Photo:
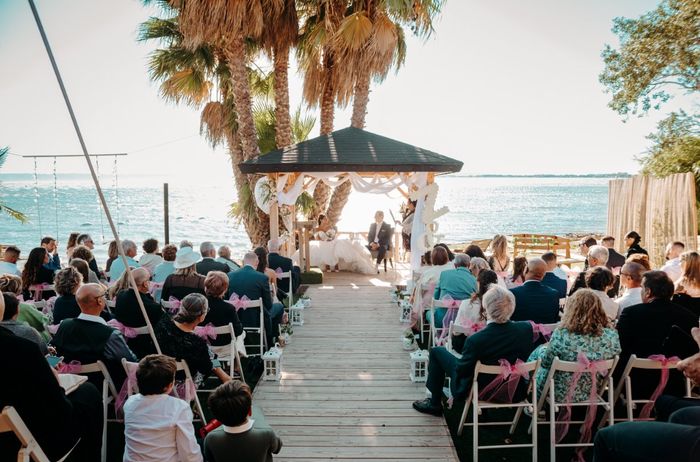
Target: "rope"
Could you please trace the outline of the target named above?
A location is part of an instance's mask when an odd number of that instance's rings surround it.
[[[29,4],[51,64],[73,124],[75,131],[81,146],[84,157],[86,161],[100,199],[103,208],[116,242],[118,251],[124,265],[131,286],[137,296],[137,300],[148,330],[158,354],[163,354],[156,337],[151,323],[145,308],[142,298],[123,250],[117,229],[115,227],[111,214],[98,178],[97,177],[77,120],[51,49],[37,10],[33,0],[28,0]]]
[[[34,159],[34,190],[35,196],[34,201],[36,205],[39,230],[40,234],[39,238],[41,239],[43,238],[41,214],[40,209],[38,182],[38,175],[37,170],[38,168],[36,159]]]
[[[100,201],[99,196],[96,194],[97,203],[98,207],[98,214],[100,219],[100,223],[102,242],[103,243],[105,242],[105,238],[103,218]],[[98,179],[98,181],[100,176],[99,157],[95,157],[96,170],[96,174]]]
[[[113,185],[116,208],[117,224],[117,228],[120,232],[120,224],[121,220],[120,209],[119,195],[118,176],[118,156],[114,156],[113,173]]]
[[[55,236],[58,240],[60,235],[59,231],[58,208],[58,203],[57,180],[57,160],[55,156],[53,159],[53,170],[54,188],[53,193],[54,201],[55,223],[55,229],[56,233]]]

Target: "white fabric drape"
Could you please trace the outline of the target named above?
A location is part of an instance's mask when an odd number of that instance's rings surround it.
[[[425,196],[421,195],[417,199],[411,231],[411,269],[415,271],[419,270],[421,266],[421,256],[425,253],[426,249],[424,236],[426,231],[426,225],[422,220],[425,204]],[[427,173],[421,172],[414,175],[414,185],[419,189],[424,187],[427,183]]]

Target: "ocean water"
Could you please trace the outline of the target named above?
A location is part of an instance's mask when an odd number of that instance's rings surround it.
[[[561,234],[573,232],[605,232],[608,196],[608,178],[553,178],[549,177],[497,178],[445,176],[436,179],[440,188],[436,207],[448,206],[451,212],[439,219],[439,233],[445,242],[461,242],[472,239],[492,237],[496,233],[508,234],[526,232]],[[50,175],[39,175],[37,189],[32,175],[0,174],[0,199],[9,206],[25,212],[32,222],[22,225],[0,214],[0,243],[18,245],[26,256],[31,248],[37,245],[42,235],[58,236],[62,257],[68,235],[71,231],[91,233],[96,243],[95,253],[99,262],[106,260],[106,250],[111,234],[107,221],[99,206],[97,196],[91,181],[87,175],[60,175],[55,179]],[[218,245],[227,243],[239,258],[250,244],[243,228],[227,216],[230,206],[236,199],[233,184],[220,183],[208,185],[179,183],[169,183],[170,240],[175,243],[187,238],[197,244],[207,239]],[[121,175],[117,188],[112,179],[104,179],[103,188],[122,239],[132,239],[139,245],[146,238],[155,237],[163,241],[164,231],[162,178]],[[375,210],[384,210],[388,219],[390,209],[398,219],[401,197],[353,192],[338,227],[342,231],[367,230]]]

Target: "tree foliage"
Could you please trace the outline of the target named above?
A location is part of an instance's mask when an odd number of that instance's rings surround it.
[[[622,115],[647,113],[652,108],[657,109],[672,96],[673,91],[696,93],[700,88],[700,2],[696,0],[663,0],[657,8],[636,19],[614,18],[613,32],[619,37],[620,45],[619,50],[607,45],[602,53],[606,69],[598,76],[612,96],[609,106]]]
[[[0,198],[0,214],[5,214],[18,221],[22,223],[26,223],[29,221],[27,216],[25,214],[6,205]],[[0,147],[0,168],[2,168],[9,154],[9,147]],[[0,192],[2,189],[2,185],[0,185]]]

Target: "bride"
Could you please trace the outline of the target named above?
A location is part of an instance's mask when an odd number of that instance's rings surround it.
[[[337,231],[330,223],[329,219],[325,215],[321,214],[318,219],[318,223],[314,234],[315,240],[310,241],[310,262],[312,266],[316,266],[327,271],[337,271],[341,270],[369,274],[373,274],[375,269],[372,263],[370,253],[360,241],[336,237]],[[298,250],[293,259],[298,261]]]

